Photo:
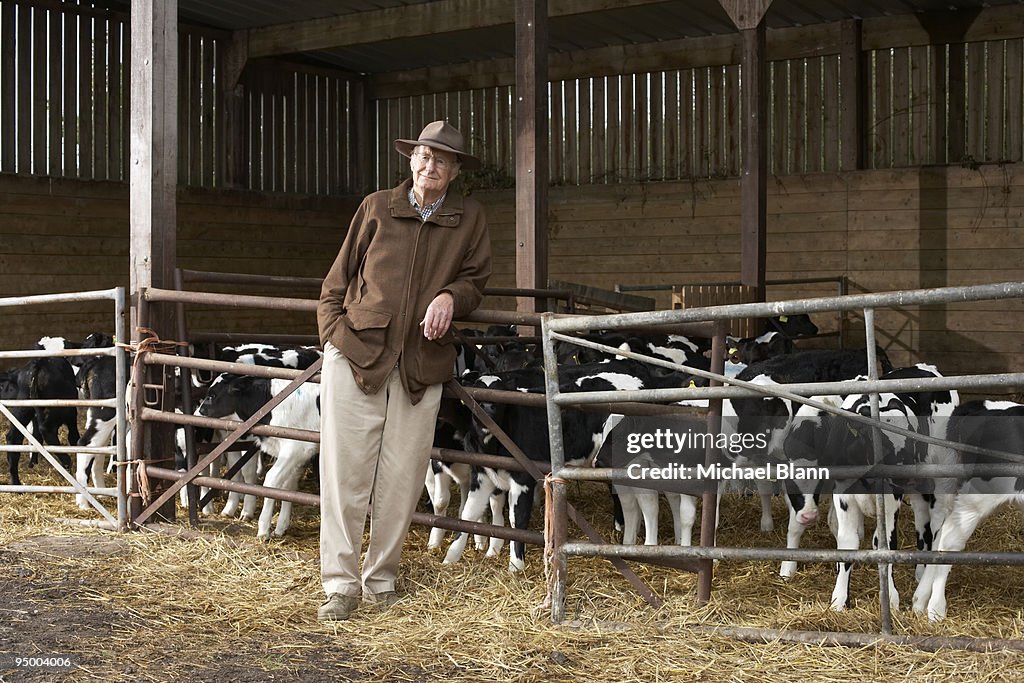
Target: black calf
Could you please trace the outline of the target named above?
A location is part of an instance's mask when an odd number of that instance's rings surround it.
[[[69,362],[62,358],[39,358],[31,361],[23,367],[0,375],[0,397],[10,400],[67,399],[78,399],[75,374]],[[73,407],[17,407],[11,409],[14,419],[23,424],[30,423],[34,434],[43,445],[60,445],[58,430],[63,425],[68,426],[68,444],[77,445],[80,438],[77,423],[77,410]],[[18,470],[20,453],[10,452],[8,458],[11,485],[21,485]],[[11,446],[24,444],[23,434],[12,424],[6,434],[6,443]],[[56,456],[65,469],[70,469],[70,455],[60,454]],[[37,454],[33,453],[30,466],[38,460]]]

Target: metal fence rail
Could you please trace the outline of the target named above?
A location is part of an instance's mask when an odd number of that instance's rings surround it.
[[[54,352],[36,349],[0,352],[0,359],[29,359],[51,357],[94,357],[111,356],[115,358],[116,398],[94,400],[62,399],[0,400],[0,411],[23,436],[28,441],[27,445],[0,445],[0,452],[39,452],[71,486],[1,485],[0,493],[78,493],[106,520],[101,524],[124,531],[127,522],[126,447],[127,422],[126,418],[127,354],[125,347],[116,344],[112,347],[91,349],[68,349]],[[116,410],[115,444],[110,446],[90,447],[73,445],[43,444],[18,421],[9,409],[19,407],[108,407]],[[114,303],[113,329],[115,341],[126,340],[126,295],[123,287],[113,289],[1,298],[0,307],[19,307],[51,304],[109,300]],[[55,458],[53,454],[109,454],[116,463],[116,486],[99,488],[84,485]],[[97,500],[97,496],[108,496],[116,498],[116,518]]]
[[[197,304],[225,307],[315,312],[317,299],[306,299],[147,288],[141,292],[145,302],[162,302],[182,305]],[[184,382],[190,370],[221,372],[259,377],[294,380],[303,372],[298,370],[220,361],[142,350],[138,361],[143,365],[179,367]],[[190,473],[169,475],[171,471],[146,462],[144,471],[153,478],[177,482],[181,480],[219,490],[236,491],[304,504],[318,505],[317,496],[258,486],[254,488],[228,480],[201,476],[190,471],[198,461],[192,439],[185,438]],[[537,533],[416,513],[414,523],[476,533],[541,545],[544,539]],[[313,283],[311,278],[266,278],[262,276],[198,271],[181,271],[182,281],[255,286],[307,286]],[[139,423],[153,422],[186,426],[238,430],[244,423],[192,415],[190,407],[181,414],[140,406],[135,416]],[[486,454],[434,449],[432,456],[478,465],[514,469],[523,469],[514,459]],[[501,311],[476,310],[464,322],[540,325],[540,315]],[[254,424],[245,433],[315,442],[319,441],[319,432]],[[537,407],[543,406],[544,398],[540,395],[526,397],[514,392],[487,392],[488,401],[493,399],[492,393],[502,393],[511,401],[532,400]],[[189,338],[182,313],[179,317],[179,342]],[[195,500],[190,496],[190,517],[197,523]],[[305,381],[319,382],[319,373],[315,373]],[[221,337],[216,333],[203,333],[204,339]],[[538,290],[537,296],[552,296],[548,290]],[[231,336],[241,340],[253,337],[236,333]],[[514,290],[521,295],[528,290]]]
[[[803,395],[866,393],[872,397],[872,417],[860,419],[883,429],[888,426],[879,420],[878,393],[888,390],[917,391],[944,388],[1004,388],[1024,385],[1024,374],[973,375],[901,382],[876,379],[874,308],[1016,298],[1024,298],[1024,281],[993,284],[760,303],[737,304],[700,308],[595,316],[584,322],[544,315],[541,327],[547,380],[546,393],[552,461],[552,493],[555,518],[549,522],[553,531],[547,541],[554,558],[551,588],[553,622],[564,620],[568,556],[584,555],[641,558],[673,558],[703,560],[722,559],[878,562],[880,578],[881,633],[891,634],[886,578],[891,564],[905,562],[964,563],[1024,564],[1024,553],[948,553],[905,551],[714,548],[713,533],[704,534],[714,523],[707,501],[716,502],[713,492],[702,507],[702,547],[654,547],[568,543],[565,539],[566,518],[558,512],[564,508],[565,482],[574,479],[610,480],[625,473],[623,469],[586,470],[564,466],[561,407],[586,403],[674,400],[706,398],[713,412],[724,397],[751,396],[779,396],[825,408],[807,399]],[[682,369],[713,380],[741,386],[670,390],[579,392],[563,394],[559,391],[554,341],[568,341],[591,347],[595,344],[571,337],[570,333],[598,329],[616,330],[644,325],[660,325],[704,321],[721,321],[738,317],[759,317],[863,309],[869,372],[869,380],[766,387],[725,378],[720,370],[709,373],[637,355],[632,357],[666,367]],[[1013,462],[993,466],[993,470],[1020,473],[1024,458],[1008,454]],[[954,467],[933,466],[926,474],[948,477],[961,471]],[[879,515],[877,533],[886,538],[883,516]],[[875,429],[877,463],[880,450]],[[949,443],[939,439],[921,439],[929,442]],[[971,466],[971,473],[979,473],[978,466]],[[885,475],[892,472],[876,464]]]

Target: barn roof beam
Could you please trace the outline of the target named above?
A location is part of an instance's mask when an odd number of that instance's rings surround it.
[[[721,5],[738,29],[742,30],[755,29],[762,23],[772,0],[720,0]]]
[[[740,62],[740,44],[737,34],[696,37],[645,44],[620,45],[549,55],[549,78],[558,80],[735,64]],[[866,51],[897,46],[921,46],[943,41],[970,42],[1021,36],[1019,26],[1024,25],[1024,5],[986,8],[968,22],[964,21],[964,12],[934,13],[866,19],[861,22],[861,50]],[[471,62],[403,71],[373,74],[369,82],[373,97],[382,98],[510,85],[515,80],[515,60],[510,58]],[[768,61],[836,54],[841,51],[844,21],[767,31],[767,57]]]
[[[389,40],[475,29],[515,23],[514,4],[505,0],[440,0],[435,2],[404,6],[249,29],[249,58],[255,58],[343,47]],[[548,17],[558,17],[664,2],[664,0],[551,0]]]

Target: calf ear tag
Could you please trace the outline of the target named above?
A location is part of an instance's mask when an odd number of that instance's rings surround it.
[[[788,321],[788,316],[782,315],[784,316],[779,316],[779,321],[783,323],[789,322]]]
[[[730,355],[735,354],[738,352],[738,349],[736,348],[730,348],[728,351],[729,356]]]
[[[691,380],[687,388],[696,388],[696,385],[694,380]]]

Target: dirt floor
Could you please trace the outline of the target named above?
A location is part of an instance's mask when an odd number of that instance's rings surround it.
[[[923,651],[890,645],[854,648],[782,643],[752,644],[706,634],[697,627],[744,626],[872,633],[877,627],[877,574],[865,568],[854,572],[855,607],[839,615],[827,609],[834,569],[823,565],[802,566],[794,580],[780,580],[775,563],[722,563],[717,569],[711,604],[695,606],[693,575],[638,565],[636,570],[667,602],[661,610],[649,609],[604,560],[571,561],[567,626],[552,626],[542,605],[546,591],[539,549],[530,548],[526,573],[509,575],[506,555],[496,560],[470,548],[459,565],[442,565],[440,553],[425,551],[427,530],[414,528],[404,553],[400,589],[409,596],[386,612],[361,609],[351,621],[333,625],[318,624],[314,614],[320,599],[317,554],[318,520],[314,509],[295,507],[293,527],[285,538],[268,543],[256,541],[254,524],[210,517],[195,531],[181,524],[125,534],[63,524],[55,518],[96,518],[77,510],[69,496],[0,494],[0,683],[20,681],[611,681],[774,681],[790,679],[852,682],[886,680],[941,681],[1023,681],[1024,657],[1018,652]],[[950,619],[936,626],[907,612],[913,588],[913,568],[899,566],[896,573],[905,608],[895,616],[895,633],[1022,638],[1024,570],[994,567],[956,568],[949,586]],[[777,531],[761,535],[755,501],[737,496],[723,502],[722,544],[784,545],[784,514],[776,508]],[[1020,548],[1022,541],[1020,513],[1009,509],[990,521],[986,549]],[[606,493],[599,487],[577,487],[572,495],[601,529],[610,525]],[[57,670],[14,666],[15,658],[70,657],[73,667]],[[829,532],[821,524],[805,536],[806,547],[829,547]],[[27,484],[50,481],[44,466],[26,471]]]
[[[0,681],[117,680],[234,681],[240,682],[279,681],[367,680],[366,674],[352,669],[346,652],[327,634],[294,631],[285,645],[256,632],[243,636],[234,633],[211,639],[210,634],[194,633],[196,646],[202,649],[202,657],[191,658],[178,644],[159,645],[160,634],[143,615],[102,595],[115,587],[96,585],[98,578],[106,584],[112,577],[95,575],[80,563],[81,558],[100,559],[113,564],[130,549],[121,537],[40,536],[13,543],[0,551],[0,614]],[[14,667],[13,658],[70,658],[74,668]],[[423,673],[411,668],[400,677],[406,680],[425,680]],[[137,651],[133,641],[147,641]]]

